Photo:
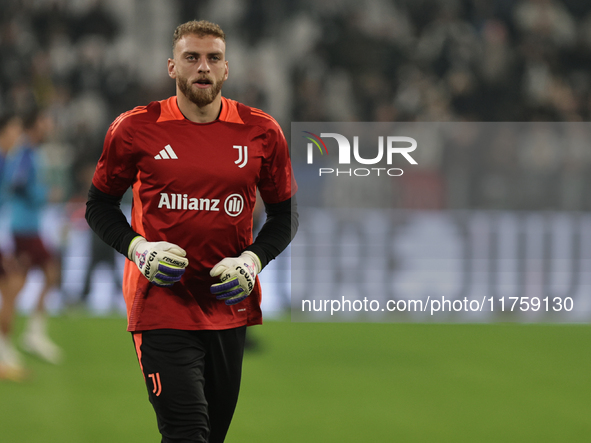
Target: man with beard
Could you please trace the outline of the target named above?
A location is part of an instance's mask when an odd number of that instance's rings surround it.
[[[173,40],[173,58],[168,60],[168,73],[176,82],[176,95],[165,100],[138,107],[119,116],[109,128],[89,193],[86,216],[88,223],[102,239],[128,258],[125,264],[123,290],[127,307],[128,325],[164,442],[223,442],[237,402],[246,326],[262,323],[260,306],[261,292],[257,274],[288,245],[297,229],[297,213],[294,209],[296,188],[285,138],[277,122],[268,114],[221,96],[221,88],[228,75],[228,62],[225,58],[225,35],[219,26],[205,21],[191,21],[176,28]],[[252,218],[257,188],[265,204],[267,220],[254,242],[252,238]],[[119,208],[121,197],[130,186],[134,190],[131,227]]]

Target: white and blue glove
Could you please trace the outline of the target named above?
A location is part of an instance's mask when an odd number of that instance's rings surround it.
[[[134,261],[141,273],[152,283],[157,286],[164,287],[171,286],[180,280],[188,264],[186,257],[186,251],[174,244],[167,242],[149,242],[144,238],[140,236],[134,238],[130,244],[128,251],[128,258]]]
[[[218,300],[224,300],[226,305],[233,305],[242,301],[252,292],[256,281],[256,276],[262,268],[260,260],[257,255],[250,251],[245,251],[238,257],[225,258],[215,265],[210,272],[210,276],[214,277],[219,276],[222,283],[213,284],[210,289],[211,293],[215,295]]]

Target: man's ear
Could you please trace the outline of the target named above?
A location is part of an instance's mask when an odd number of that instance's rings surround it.
[[[170,59],[169,57],[167,64],[168,62],[168,67],[167,65],[168,70],[168,74],[170,78],[176,79],[175,64],[175,63],[174,59]]]

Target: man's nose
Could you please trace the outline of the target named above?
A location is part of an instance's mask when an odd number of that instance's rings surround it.
[[[198,72],[209,72],[210,70],[210,68],[206,57],[202,57],[199,59],[198,66]]]

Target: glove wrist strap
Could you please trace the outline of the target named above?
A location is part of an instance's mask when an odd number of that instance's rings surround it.
[[[132,240],[129,245],[128,250],[128,259],[132,261],[134,261],[134,259],[135,251],[140,242],[145,241],[146,241],[144,237],[140,236],[135,236]]]
[[[256,274],[260,273],[262,266],[261,262],[259,258],[256,254],[251,251],[244,251],[243,254],[249,256],[253,261],[255,265],[256,269]]]

